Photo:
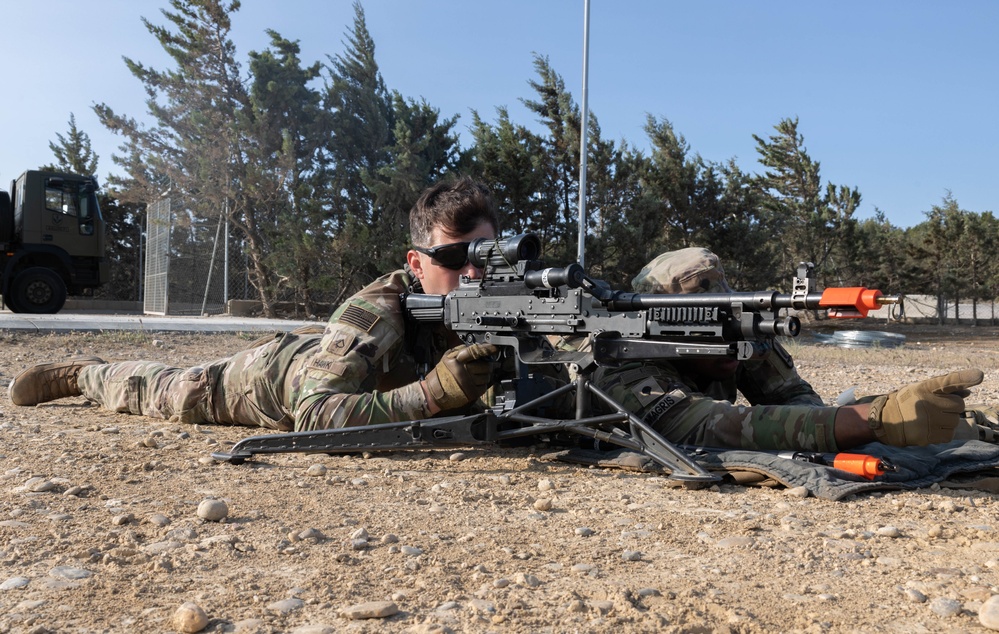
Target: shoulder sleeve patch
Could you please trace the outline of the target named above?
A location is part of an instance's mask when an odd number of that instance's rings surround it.
[[[380,318],[379,316],[367,310],[356,305],[352,304],[345,309],[338,319],[339,323],[345,323],[353,326],[367,333],[371,331]]]

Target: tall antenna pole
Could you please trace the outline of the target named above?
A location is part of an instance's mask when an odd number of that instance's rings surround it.
[[[589,46],[590,0],[584,0],[584,20],[583,69],[581,115],[580,168],[578,234],[578,244],[577,259],[580,266],[585,266],[584,256],[585,252],[586,220],[587,163],[588,129],[588,68]]]

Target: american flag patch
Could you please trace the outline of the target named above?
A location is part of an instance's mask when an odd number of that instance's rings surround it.
[[[349,305],[337,320],[341,323],[345,323],[355,327],[365,332],[370,332],[380,318],[379,316],[355,305]]]

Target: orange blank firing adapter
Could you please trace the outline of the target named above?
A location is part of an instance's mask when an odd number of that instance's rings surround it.
[[[838,453],[830,466],[869,479],[873,479],[877,476],[883,475],[886,472],[885,467],[887,466],[882,459],[874,456],[862,454]]]
[[[860,318],[867,317],[869,311],[879,309],[882,305],[899,303],[900,298],[896,296],[885,296],[878,290],[861,287],[834,287],[823,290],[819,304],[820,308],[827,308],[829,317],[834,318]]]

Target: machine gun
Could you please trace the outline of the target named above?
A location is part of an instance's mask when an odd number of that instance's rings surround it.
[[[469,260],[484,273],[479,279],[463,277],[457,289],[446,295],[408,294],[401,299],[406,315],[419,322],[443,323],[466,343],[492,343],[513,354],[517,378],[505,381],[492,407],[484,413],[370,426],[255,436],[239,442],[228,452],[213,453],[214,458],[239,464],[257,453],[299,452],[336,453],[492,444],[527,436],[568,432],[641,452],[669,470],[672,478],[697,484],[718,480],[591,381],[595,368],[642,360],[672,360],[721,356],[742,360],[757,358],[766,352],[775,336],[796,337],[802,328],[798,318],[780,311],[828,309],[830,317],[865,317],[871,309],[901,301],[867,288],[830,288],[821,293],[813,291],[812,264],[801,264],[791,293],[766,292],[683,294],[641,294],[616,290],[586,275],[579,263],[557,268],[546,267],[540,257],[541,241],[531,233],[502,240],[477,239],[468,245]],[[565,364],[575,376],[572,382],[554,389],[536,370],[546,364]],[[575,395],[575,413],[570,419],[536,414],[541,409]],[[548,338],[554,336],[576,337],[587,344],[566,350],[553,348]],[[595,414],[591,403],[595,399],[611,413]]]

